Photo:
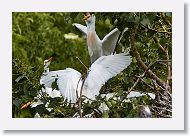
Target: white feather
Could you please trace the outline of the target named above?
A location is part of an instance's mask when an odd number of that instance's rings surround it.
[[[102,43],[102,47],[104,55],[108,55],[112,54],[114,50],[118,39],[120,34],[120,30],[119,32],[118,28],[116,28],[114,29],[103,38]]]
[[[83,25],[76,23],[71,24],[76,27],[78,29],[85,35],[87,35],[87,27]]]
[[[95,99],[95,96],[99,95],[99,92],[101,88],[105,83],[106,81],[120,73],[123,70],[128,67],[131,62],[131,57],[126,55],[126,53],[121,53],[123,54],[118,54],[106,56],[103,56],[96,60],[91,66],[88,73],[87,77],[84,81],[84,85],[82,89],[82,94],[91,99]],[[81,73],[73,69],[69,68],[68,68],[64,70],[53,71],[49,72],[42,76],[41,81],[45,86],[48,85],[48,86],[54,82],[57,78],[57,82],[58,88],[65,100],[69,102],[74,103],[77,101],[77,95],[80,96],[80,92],[82,85],[83,81],[81,79]]]
[[[95,16],[93,13],[86,21],[87,27],[80,24],[74,23],[73,25],[86,35],[87,35],[88,52],[89,52],[91,63],[94,63],[98,58],[102,56],[106,56],[112,54],[114,50],[118,39],[121,32],[116,28],[114,29],[103,38],[103,40],[100,40],[97,34],[96,35],[95,27]],[[94,37],[89,37],[89,31],[91,35],[91,33],[95,33],[93,36]],[[92,39],[93,39],[93,41],[89,41]]]
[[[99,95],[99,92],[101,88],[105,83],[108,80],[113,77],[120,73],[123,70],[129,66],[131,62],[131,57],[126,55],[125,53],[121,53],[123,54],[118,54],[114,55],[104,56],[100,57],[97,61],[94,62],[89,70],[88,76],[87,77],[84,83],[84,87],[83,92],[84,95],[93,99],[95,98],[95,96]]]

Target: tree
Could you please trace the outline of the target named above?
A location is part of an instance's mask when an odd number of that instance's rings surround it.
[[[152,113],[153,117],[171,117],[172,113],[172,60],[172,13],[155,13],[149,12],[145,13],[137,12],[138,13],[131,12],[121,13],[94,13],[96,16],[96,30],[101,40],[108,32],[116,27],[122,32],[128,26],[128,31],[124,33],[123,37],[117,46],[116,53],[127,51],[133,58],[131,65],[120,74],[110,80],[107,87],[104,86],[101,90],[101,94],[114,93],[117,95],[113,98],[107,99],[97,95],[97,100],[90,103],[82,103],[83,115],[92,114],[92,117],[138,117],[139,105],[148,105]],[[88,67],[90,66],[90,62],[85,41],[84,36],[72,26],[72,23],[77,23],[86,24],[82,21],[83,13],[18,13],[14,12],[12,17],[13,17],[12,33],[13,41],[12,45],[13,51],[12,67],[13,75],[12,82],[13,86],[12,95],[13,100],[12,111],[12,116],[21,118],[24,117],[34,117],[37,111],[41,117],[73,117],[79,110],[77,105],[73,106],[64,102],[62,98],[52,98],[44,96],[42,100],[43,104],[31,109],[29,105],[26,109],[21,109],[22,105],[26,104],[30,105],[39,92],[42,87],[39,83],[40,78],[43,72],[43,61],[53,55],[55,59],[49,68],[52,70],[64,69],[68,67],[74,68],[82,73],[86,72],[85,68],[76,57],[76,56]],[[155,94],[156,98],[152,100],[147,94],[137,98],[128,98],[127,96],[132,90],[146,94],[151,93]],[[102,112],[99,107],[100,107],[103,102],[108,108],[108,110]],[[75,37],[74,39],[67,39],[71,35]],[[52,109],[48,112],[47,107]],[[47,106],[47,102],[50,104]]]

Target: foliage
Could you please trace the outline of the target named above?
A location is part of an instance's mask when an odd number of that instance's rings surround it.
[[[82,101],[83,116],[92,113],[92,117],[102,118],[107,117],[111,118],[122,117],[138,117],[139,105],[148,105],[152,111],[153,117],[171,117],[171,98],[169,97],[172,92],[171,88],[172,84],[171,74],[172,44],[172,28],[171,24],[172,20],[172,13],[136,13],[132,12],[120,13],[98,13],[94,13],[96,16],[96,31],[101,39],[113,29],[117,27],[121,32],[128,26],[128,31],[124,33],[123,37],[117,47],[117,53],[127,51],[133,57],[131,65],[120,74],[110,80],[107,85],[102,87],[101,94],[105,94],[114,92],[117,99],[113,98],[107,99],[105,97],[97,96],[97,100],[90,103]],[[54,118],[59,117],[73,117],[79,110],[78,104],[70,104],[63,102],[63,98],[52,98],[44,96],[42,100],[43,104],[33,108],[29,106],[24,109],[20,108],[25,104],[34,101],[34,99],[42,88],[39,82],[41,76],[43,72],[43,61],[52,56],[55,58],[53,62],[50,66],[50,70],[64,69],[70,67],[75,69],[83,73],[87,72],[85,68],[76,57],[77,57],[88,67],[90,66],[90,62],[85,39],[81,32],[76,29],[72,26],[72,23],[79,23],[84,25],[86,24],[82,21],[83,13],[22,13],[14,12],[12,16],[12,47],[13,51],[12,66],[12,98],[13,102],[12,109],[12,116],[15,118],[33,118],[37,112],[42,117],[49,117]],[[137,30],[135,34],[135,45],[142,60],[147,67],[151,65],[150,70],[156,74],[162,81],[168,85],[170,89],[168,90],[158,83],[143,69],[132,47],[134,47],[131,38],[134,33],[134,30]],[[144,93],[152,93],[156,95],[155,101],[146,95],[142,97],[134,98],[127,98],[130,89]],[[67,39],[65,35],[70,33],[73,33],[79,37],[75,39]],[[109,110],[103,111],[103,112],[99,110],[101,103],[105,103]],[[137,82],[137,85],[133,85]]]

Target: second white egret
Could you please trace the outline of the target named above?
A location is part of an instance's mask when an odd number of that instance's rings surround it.
[[[40,81],[42,85],[43,84],[47,87],[51,87],[52,83],[56,81],[58,88],[62,95],[65,101],[66,100],[72,103],[76,103],[80,94],[81,90],[83,95],[90,99],[94,100],[97,95],[99,95],[99,92],[101,88],[105,83],[106,81],[120,73],[122,71],[130,65],[131,61],[131,57],[129,55],[128,57],[126,53],[120,53],[122,54],[117,54],[113,55],[103,56],[99,58],[93,63],[89,69],[89,70],[85,79],[82,79],[82,77],[81,73],[71,68],[67,68],[64,70],[51,71],[43,74]]]

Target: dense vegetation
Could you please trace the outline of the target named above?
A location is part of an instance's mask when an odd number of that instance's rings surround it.
[[[172,117],[172,66],[172,13],[121,13],[94,13],[96,16],[96,31],[100,38],[101,39],[113,29],[117,27],[121,32],[128,26],[128,31],[124,33],[123,37],[117,47],[117,53],[124,52],[128,52],[132,57],[132,64],[120,74],[110,80],[109,81],[107,87],[102,87],[101,94],[105,94],[115,92],[116,94],[115,98],[105,99],[104,97],[98,96],[96,101],[89,103],[82,103],[83,116],[90,114],[94,117],[138,117],[140,106],[144,105],[148,105],[152,113],[152,117]],[[54,60],[50,66],[50,70],[64,69],[70,67],[75,69],[82,73],[86,72],[85,68],[76,57],[78,57],[88,68],[90,65],[90,60],[88,54],[86,42],[85,38],[82,33],[72,26],[73,23],[79,23],[85,25],[85,22],[82,20],[84,13],[16,13],[16,12],[12,14],[12,47],[13,51],[12,62],[12,116],[15,118],[32,118],[37,112],[42,117],[72,117],[80,110],[77,105],[74,106],[63,102],[63,98],[53,98],[45,96],[40,100],[44,103],[34,108],[28,107],[21,109],[24,104],[30,104],[38,94],[42,87],[39,82],[41,76],[43,72],[43,61],[49,57],[54,56]],[[133,98],[127,98],[127,94],[132,91],[137,91],[145,94],[152,93],[156,95],[155,99],[151,99],[148,94],[141,97]],[[98,108],[104,102],[109,109],[103,112]],[[48,108],[52,108],[50,112],[47,109],[47,102],[49,103]],[[67,36],[74,37],[76,38],[70,38]]]

